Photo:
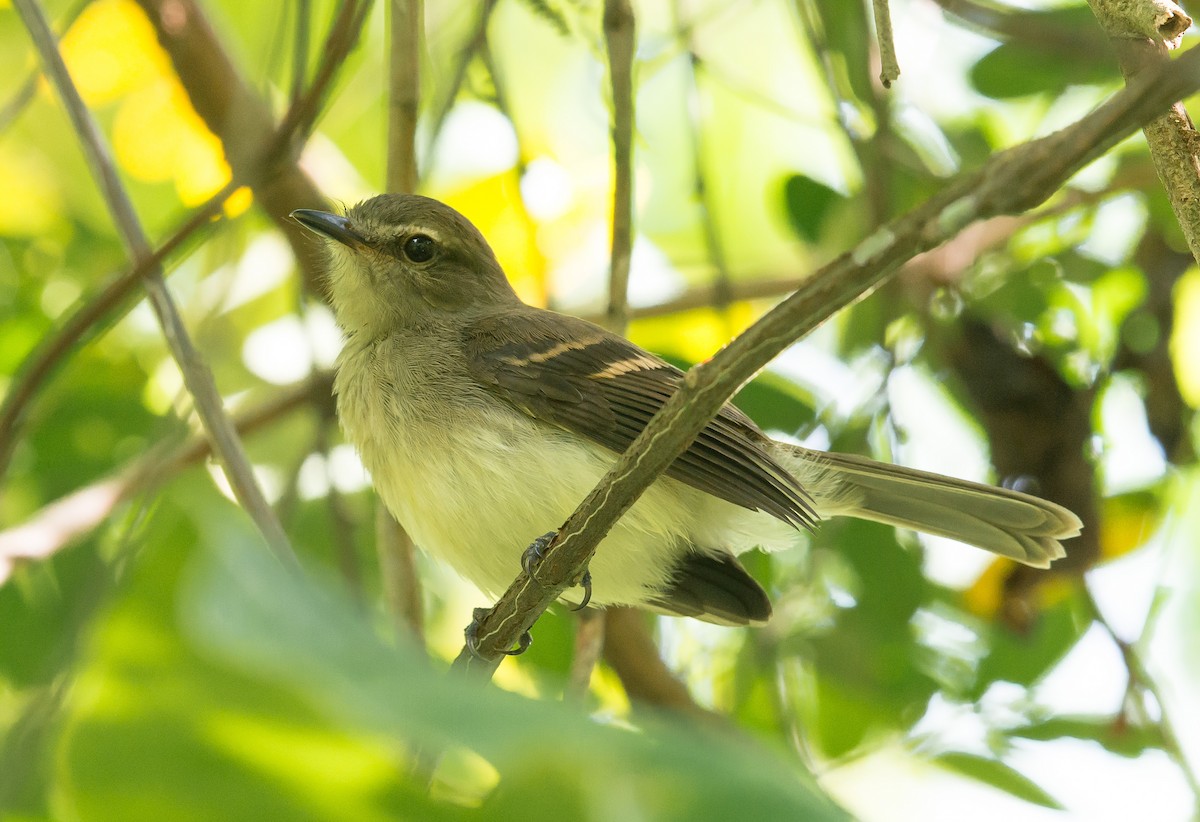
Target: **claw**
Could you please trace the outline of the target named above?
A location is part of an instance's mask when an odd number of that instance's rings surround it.
[[[481,660],[486,661],[486,657],[480,652],[478,633],[481,621],[490,611],[486,608],[476,608],[473,612],[473,619],[464,632],[466,648],[472,655]],[[501,652],[506,655],[513,656],[523,654],[531,645],[533,640],[530,631],[526,631],[518,638],[518,647]]]
[[[580,604],[572,609],[574,611],[580,611],[587,607],[592,596],[592,580],[590,570],[585,569],[583,574],[578,583],[584,590],[584,595]]]
[[[538,564],[544,556],[545,552],[550,546],[558,535],[558,531],[550,531],[534,540],[522,555],[521,562],[522,568],[526,574],[532,577]]]

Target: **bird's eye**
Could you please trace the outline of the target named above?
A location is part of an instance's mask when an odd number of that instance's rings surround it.
[[[404,255],[411,261],[417,263],[427,262],[434,256],[436,243],[432,238],[423,234],[416,234],[406,240],[403,246]]]

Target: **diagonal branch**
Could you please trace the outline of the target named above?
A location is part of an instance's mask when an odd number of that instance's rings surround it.
[[[192,344],[184,323],[166,287],[161,264],[151,264],[143,281],[150,301],[161,326],[168,346],[180,368],[186,385],[238,500],[253,520],[269,546],[283,562],[293,564],[297,561],[286,534],[258,485],[233,425],[224,410],[222,400],[210,371]],[[17,0],[15,5],[37,48],[48,73],[59,92],[129,254],[136,264],[153,257],[153,250],[117,173],[110,151],[70,77],[52,32],[36,0]]]
[[[476,654],[464,647],[454,665],[492,673],[502,656],[580,573],[612,525],[684,449],[736,390],[787,346],[804,336],[838,311],[878,286],[911,256],[939,245],[976,220],[1026,211],[1046,200],[1078,170],[1178,100],[1200,88],[1200,50],[1193,49],[1172,64],[1146,73],[1092,113],[1064,130],[1001,152],[976,172],[961,176],[918,209],[880,228],[850,251],[818,271],[795,292],[709,360],[688,371],[680,387],[563,526],[532,576],[522,571],[494,607],[481,615],[475,627]]]

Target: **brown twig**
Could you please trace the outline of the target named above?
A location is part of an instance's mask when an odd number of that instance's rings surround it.
[[[685,685],[675,677],[662,660],[647,627],[645,614],[635,608],[609,608],[605,612],[607,624],[603,652],[604,658],[617,674],[632,702],[649,705],[723,726],[728,727],[727,719],[704,708],[695,702]]]
[[[297,207],[324,207],[325,199],[295,161],[296,147],[310,131],[323,107],[323,101],[345,59],[357,41],[371,3],[367,0],[352,0],[342,3],[321,51],[322,60],[306,93],[288,110],[276,129],[269,107],[243,82],[226,50],[194,0],[137,0],[153,25],[161,45],[166,50],[192,104],[209,129],[221,140],[234,177],[250,184],[256,200],[285,235],[301,267],[308,291],[320,295],[323,261],[317,246],[300,226],[287,217]]]
[[[734,391],[783,349],[812,330],[831,315],[879,285],[907,259],[944,241],[975,220],[1030,210],[1050,196],[1072,175],[1177,100],[1200,88],[1200,51],[1192,50],[1166,68],[1147,73],[1083,119],[1057,133],[1002,151],[976,172],[963,175],[917,209],[878,230],[847,253],[815,273],[805,284],[712,358],[688,371],[676,392],[562,527],[532,576],[521,572],[495,606],[476,622],[474,649],[463,648],[455,666],[491,673],[503,655],[578,575],[616,520],[691,441]]]
[[[168,345],[182,372],[185,383],[222,464],[235,495],[255,523],[268,545],[283,562],[294,564],[298,562],[282,527],[258,485],[238,437],[223,407],[223,402],[207,366],[192,344],[188,332],[166,287],[161,264],[151,264],[143,281]],[[118,175],[110,151],[72,81],[47,22],[35,0],[16,0],[16,8],[36,45],[49,75],[60,94],[130,256],[136,264],[153,256],[153,251]]]
[[[576,626],[572,658],[567,680],[564,690],[564,701],[582,702],[589,691],[592,674],[600,658],[607,639],[608,626],[605,611],[592,608],[586,608],[575,614]]]

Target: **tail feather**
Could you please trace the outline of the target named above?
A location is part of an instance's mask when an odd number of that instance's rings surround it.
[[[1026,494],[884,463],[853,455],[820,452],[787,445],[781,446],[783,463],[793,470],[801,484],[813,494],[818,512],[823,516],[852,516],[958,540],[1036,567],[1047,568],[1052,561],[1066,555],[1061,540],[1078,535],[1083,525],[1077,516],[1060,505]]]

